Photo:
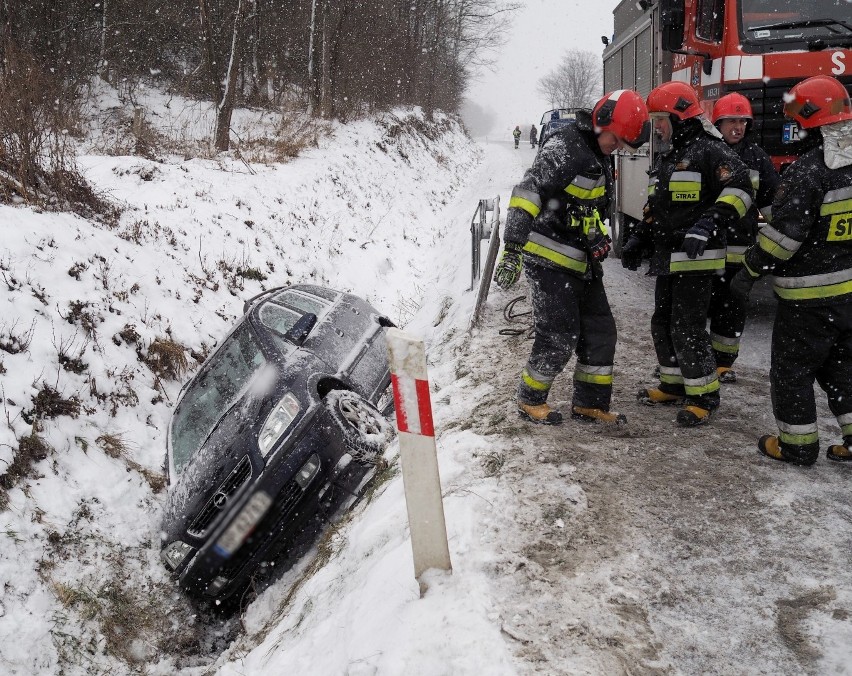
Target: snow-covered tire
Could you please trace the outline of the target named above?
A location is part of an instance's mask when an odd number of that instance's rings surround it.
[[[340,430],[348,452],[356,462],[366,465],[374,465],[379,461],[387,445],[393,436],[393,427],[374,405],[356,393],[343,390],[330,392],[325,401],[332,418]]]

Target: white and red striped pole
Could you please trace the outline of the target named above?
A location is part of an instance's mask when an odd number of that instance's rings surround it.
[[[423,341],[392,327],[386,332],[400,449],[400,455],[414,560],[415,577],[421,584],[421,593],[426,590],[420,578],[427,569],[452,570],[449,553],[438,466],[424,345]]]

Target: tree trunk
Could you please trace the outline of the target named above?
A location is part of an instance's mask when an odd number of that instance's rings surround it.
[[[316,31],[317,19],[316,14],[317,4],[317,0],[312,0],[310,25],[309,34],[308,59],[308,85],[309,91],[308,114],[313,115],[319,108],[320,93],[319,80],[316,76],[315,72],[316,52],[317,48]]]
[[[109,4],[108,0],[101,0],[102,14],[101,36],[100,43],[100,49],[98,67],[98,73],[103,80],[108,80],[108,64],[106,56],[106,42],[108,19],[108,12]]]
[[[218,102],[222,99],[221,80],[219,73],[214,51],[212,21],[208,0],[199,0],[200,18],[203,48],[202,52],[204,57],[208,79],[209,93],[214,102]]]
[[[323,10],[322,61],[321,68],[320,107],[320,116],[325,119],[331,119],[335,113],[335,90],[337,73],[335,66],[338,36],[338,20],[339,8],[335,2],[325,0]]]
[[[230,123],[236,99],[236,86],[240,63],[240,50],[245,12],[247,0],[238,0],[238,4],[234,19],[230,57],[226,74],[226,84],[217,112],[217,116],[215,136],[215,147],[217,151],[222,152],[227,151],[230,146]]]

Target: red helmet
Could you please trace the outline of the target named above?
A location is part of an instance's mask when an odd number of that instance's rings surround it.
[[[818,127],[840,121],[852,119],[852,105],[849,94],[843,85],[835,78],[824,75],[818,75],[806,79],[795,85],[784,97],[784,111],[785,115],[794,119],[803,129]]]
[[[752,109],[749,100],[741,94],[737,93],[730,93],[717,100],[712,111],[712,121],[714,124],[723,119],[753,119]]]
[[[592,114],[592,118],[597,132],[608,131],[614,134],[631,147],[637,148],[648,141],[650,137],[650,125],[648,113],[643,100],[634,90],[622,89],[607,94],[595,104]]]
[[[647,107],[649,112],[667,112],[683,121],[701,115],[703,111],[700,104],[695,90],[684,82],[676,81],[671,81],[658,86],[649,93],[647,100]]]

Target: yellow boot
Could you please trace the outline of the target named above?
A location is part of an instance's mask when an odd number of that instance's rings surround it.
[[[560,412],[553,409],[546,403],[535,405],[525,404],[518,401],[518,413],[524,418],[532,422],[540,424],[555,425],[561,424],[563,420],[563,416]]]
[[[625,425],[627,420],[625,415],[609,411],[605,411],[599,408],[589,408],[577,406],[572,406],[572,418],[587,421],[594,422],[598,421],[619,426]]]
[[[648,388],[640,390],[637,394],[637,399],[642,403],[648,405],[664,404],[665,405],[679,405],[683,403],[685,398],[683,395],[675,395],[664,392],[658,388]]]

